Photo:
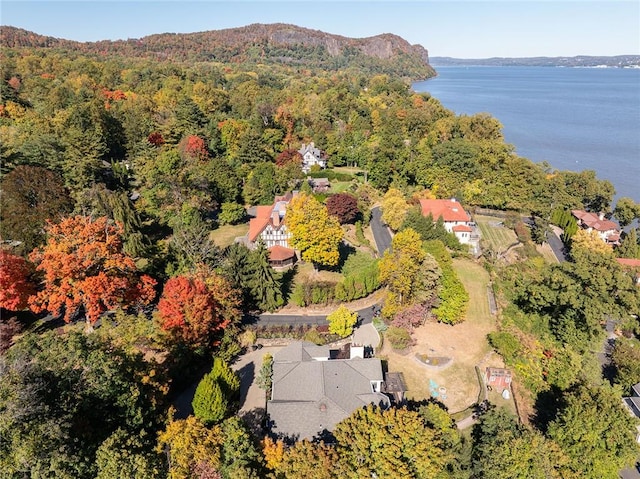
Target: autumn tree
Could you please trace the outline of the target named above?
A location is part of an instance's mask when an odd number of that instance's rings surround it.
[[[441,273],[440,269],[434,258],[422,249],[422,241],[419,235],[413,230],[409,228],[400,232],[393,237],[391,250],[386,251],[379,265],[380,282],[388,287],[390,294],[385,305],[386,315],[391,316],[399,307],[426,300],[437,290]]]
[[[27,307],[29,298],[35,291],[34,286],[30,279],[30,270],[26,260],[22,257],[13,255],[4,250],[0,250],[0,308],[12,311],[16,311],[21,310]]]
[[[333,479],[339,477],[336,473],[337,454],[333,448],[321,442],[317,443],[312,443],[307,440],[303,440],[295,443],[294,445],[284,451],[281,461],[274,468],[277,479]]]
[[[207,348],[211,347],[216,334],[232,323],[236,322],[239,317],[239,299],[238,292],[231,286],[227,280],[213,272],[201,271],[189,276],[182,275],[169,279],[165,285],[158,305],[159,319],[162,328],[170,332],[179,341],[197,348]]]
[[[282,167],[290,163],[295,163],[293,164],[301,165],[303,159],[301,155],[297,150],[293,149],[287,149],[278,154],[275,160],[277,166]]]
[[[170,421],[165,430],[158,436],[158,451],[168,453],[169,461],[169,479],[190,479],[194,470],[206,471],[210,473],[219,472],[221,467],[221,456],[224,439],[220,426],[215,426],[211,428],[206,427],[201,420],[194,416],[190,416],[183,420]]]
[[[317,265],[335,266],[339,260],[339,253],[338,248],[342,238],[343,232],[337,220],[329,215],[325,206],[320,203],[313,197],[300,192],[288,205],[285,221],[288,230],[292,235],[289,243],[292,247],[301,251],[302,259]]]
[[[564,405],[553,422],[549,423],[548,436],[556,441],[569,458],[569,469],[585,478],[616,477],[620,469],[633,465],[637,459],[639,449],[635,440],[636,430],[636,422],[625,408],[617,392],[612,387],[581,385],[566,392],[563,399]]]
[[[348,193],[340,193],[329,196],[326,202],[327,210],[330,216],[336,217],[341,224],[353,223],[360,212],[358,205],[358,201],[355,196]]]
[[[336,451],[339,457],[338,466],[341,477],[357,479],[368,477],[438,478],[443,474],[445,466],[449,458],[449,453],[443,449],[441,441],[433,430],[427,427],[424,421],[418,413],[404,409],[389,408],[385,410],[371,405],[357,410],[352,415],[338,424],[333,432],[337,442]]]
[[[346,306],[342,305],[327,316],[327,320],[329,323],[329,332],[337,335],[343,338],[352,334],[354,326],[356,325],[358,318],[358,314],[349,310]]]
[[[393,231],[398,231],[404,222],[406,215],[410,208],[402,193],[398,190],[394,188],[390,188],[384,196],[382,202],[382,219]]]
[[[122,231],[120,225],[112,225],[103,217],[95,219],[79,216],[65,219],[58,224],[49,223],[47,230],[47,241],[44,246],[33,251],[29,258],[37,265],[36,269],[43,274],[41,290],[29,300],[31,308],[37,313],[45,310],[57,315],[63,315],[66,322],[83,313],[88,324],[94,323],[103,312],[117,308],[151,303],[155,296],[155,280],[145,275],[140,275],[132,258],[123,252]]]
[[[0,195],[0,238],[7,240],[16,240],[22,242],[21,249],[25,254],[43,243],[45,239],[44,231],[46,220],[57,221],[72,211],[73,203],[59,175],[40,166],[20,165],[3,177],[1,185],[2,195]]]

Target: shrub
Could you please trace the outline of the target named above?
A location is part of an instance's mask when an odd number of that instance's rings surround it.
[[[389,341],[393,348],[398,350],[402,350],[406,349],[414,344],[410,334],[407,330],[392,326],[386,331],[385,338]]]
[[[354,325],[356,325],[358,317],[357,313],[351,311],[343,305],[341,306],[326,317],[329,323],[329,331],[343,338],[352,334]]]

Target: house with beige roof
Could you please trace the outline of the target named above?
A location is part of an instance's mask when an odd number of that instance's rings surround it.
[[[449,232],[455,234],[461,244],[469,244],[473,233],[473,229],[471,225],[471,218],[467,213],[459,202],[453,199],[421,199],[420,203],[422,215],[425,217],[431,215],[435,222],[441,217],[444,224],[444,228]]]
[[[603,213],[597,214],[580,210],[572,210],[572,215],[576,218],[578,226],[589,232],[596,231],[601,239],[606,243],[613,246],[619,244],[620,240],[620,231],[617,224],[614,222],[605,218]]]
[[[327,346],[318,346],[309,342],[296,341],[275,354],[273,360],[272,394],[267,404],[268,422],[272,433],[279,437],[295,440],[310,439],[330,433],[338,423],[351,415],[355,410],[370,404],[380,405],[387,408],[390,404],[389,398],[382,392],[384,388],[383,374],[381,361],[376,358],[364,358],[360,348],[352,348],[352,359],[335,359],[335,352]]]

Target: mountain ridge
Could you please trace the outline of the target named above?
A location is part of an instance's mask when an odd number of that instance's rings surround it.
[[[378,62],[380,66],[398,70],[407,69],[408,76],[419,77],[430,77],[435,73],[429,63],[428,50],[420,45],[412,45],[398,35],[386,33],[364,38],[351,38],[283,23],[269,24],[256,23],[242,27],[190,33],[162,33],[126,40],[103,40],[95,42],[81,42],[42,35],[12,26],[0,26],[0,45],[10,48],[56,48],[103,55],[114,54],[139,57],[149,57],[185,60],[232,62],[236,63],[248,61],[297,64],[303,65],[315,62],[318,66],[336,69],[355,59],[365,63],[369,61]]]

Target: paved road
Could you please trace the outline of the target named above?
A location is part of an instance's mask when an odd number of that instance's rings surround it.
[[[386,250],[390,248],[392,239],[388,227],[384,225],[381,218],[382,214],[380,207],[376,207],[371,210],[372,215],[370,223],[378,252],[380,258]]]
[[[291,314],[269,313],[264,313],[257,316],[249,317],[245,317],[246,322],[258,325],[287,325],[285,324],[300,325],[312,324],[319,325],[328,325],[326,318],[326,314],[311,315],[303,314]],[[375,311],[379,311],[381,305],[375,305],[366,307],[357,311],[360,320],[359,324],[367,324],[372,322]]]
[[[548,231],[546,234],[547,241],[552,249],[555,255],[559,262],[567,261],[564,252],[564,245],[558,236],[552,231]]]

